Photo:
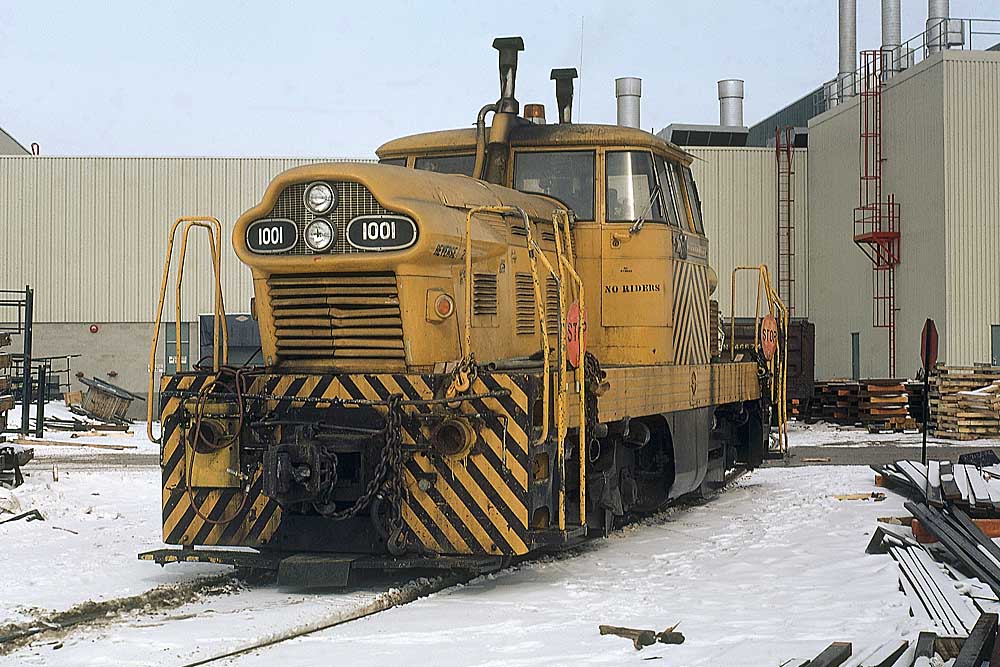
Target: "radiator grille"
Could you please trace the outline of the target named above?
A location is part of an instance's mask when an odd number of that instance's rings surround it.
[[[276,275],[267,279],[274,315],[279,361],[309,360],[364,361],[375,363],[390,361],[405,362],[402,325],[395,275],[390,272],[374,273],[347,273],[288,276]]]
[[[307,209],[303,199],[307,184],[291,185],[281,192],[275,205],[268,217],[291,219],[296,225],[299,231],[297,245],[287,254],[300,255],[369,252],[355,248],[346,242],[346,225],[353,218],[364,215],[397,215],[383,207],[366,187],[359,183],[345,181],[341,182],[327,182],[337,191],[338,203],[333,212],[324,216],[316,216]],[[304,230],[316,217],[323,217],[333,224],[336,234],[334,242],[330,248],[319,253],[309,248],[304,239]]]
[[[496,274],[484,273],[474,273],[473,290],[473,313],[476,315],[497,315],[498,311],[498,280]]]
[[[527,273],[515,273],[515,329],[517,334],[530,335],[535,333],[535,326],[536,316],[533,284],[531,274]]]

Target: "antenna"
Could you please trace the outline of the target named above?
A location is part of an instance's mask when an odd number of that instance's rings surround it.
[[[581,14],[580,43],[580,52],[578,70],[580,74],[577,89],[577,106],[576,117],[581,120],[582,88],[583,57],[584,49],[584,16]]]

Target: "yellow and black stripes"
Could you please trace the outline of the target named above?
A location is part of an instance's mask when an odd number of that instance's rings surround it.
[[[189,492],[187,485],[188,470],[197,464],[197,454],[191,461],[192,452],[185,444],[183,433],[184,428],[179,419],[184,398],[170,397],[165,402],[161,413],[162,439],[161,463],[163,492],[162,511],[164,541],[169,544],[234,545],[256,546],[265,543],[273,535],[280,520],[280,506],[262,494],[261,468],[256,468],[247,492],[240,488],[196,488]],[[208,380],[208,375],[180,375],[164,378],[160,392],[197,392]],[[223,523],[214,523],[228,517],[232,519]]]
[[[474,425],[478,437],[470,452],[459,461],[439,455],[429,447],[431,432],[445,410],[441,405],[413,403],[403,406],[402,430],[404,499],[400,510],[407,539],[413,549],[444,554],[522,554],[528,552],[528,447],[531,422],[529,408],[533,378],[523,375],[481,373],[467,393],[493,396],[460,402],[460,410]],[[163,539],[170,544],[263,546],[279,532],[283,510],[263,493],[262,468],[258,463],[250,476],[248,493],[238,488],[195,488],[190,495],[186,485],[186,453],[180,418],[191,398],[170,397],[165,403],[161,418],[163,425]],[[356,407],[386,415],[385,399],[398,394],[408,401],[432,400],[450,375],[386,374],[320,375],[263,374],[254,377],[247,392],[273,420],[294,419],[302,408],[325,410],[341,401],[372,401]],[[163,379],[163,392],[197,392],[207,380],[206,374],[188,374]],[[322,550],[338,551],[338,544],[323,544]],[[205,521],[191,504],[191,494],[199,512],[213,521]],[[228,517],[233,520],[218,524],[212,523]],[[281,439],[280,427],[274,437]]]
[[[706,364],[710,361],[709,326],[709,294],[707,266],[689,262],[675,261],[673,276],[673,334],[674,364]]]

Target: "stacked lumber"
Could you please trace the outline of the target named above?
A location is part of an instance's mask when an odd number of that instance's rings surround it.
[[[890,379],[867,379],[860,382],[858,410],[860,421],[864,424],[884,424],[891,418],[905,418],[909,416],[908,407],[908,398],[904,382],[900,380]]]
[[[814,390],[809,416],[812,421],[821,421],[824,417],[824,399],[827,382],[816,382],[814,385]]]
[[[937,365],[930,379],[930,409],[929,422],[933,424],[933,434],[938,437],[959,440],[969,440],[1000,437],[1000,417],[992,407],[1000,388],[992,390],[987,389],[1000,383],[1000,367],[984,365],[968,367]]]

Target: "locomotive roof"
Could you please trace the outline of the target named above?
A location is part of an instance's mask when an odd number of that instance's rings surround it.
[[[567,123],[563,124],[539,125],[524,121],[512,129],[511,144],[516,147],[551,146],[559,147],[584,146],[631,146],[654,149],[686,164],[693,160],[693,156],[672,143],[643,130],[616,125]],[[458,150],[475,150],[476,132],[474,128],[437,131],[412,135],[389,141],[379,147],[375,153],[381,158],[394,157],[418,153],[452,152]]]

